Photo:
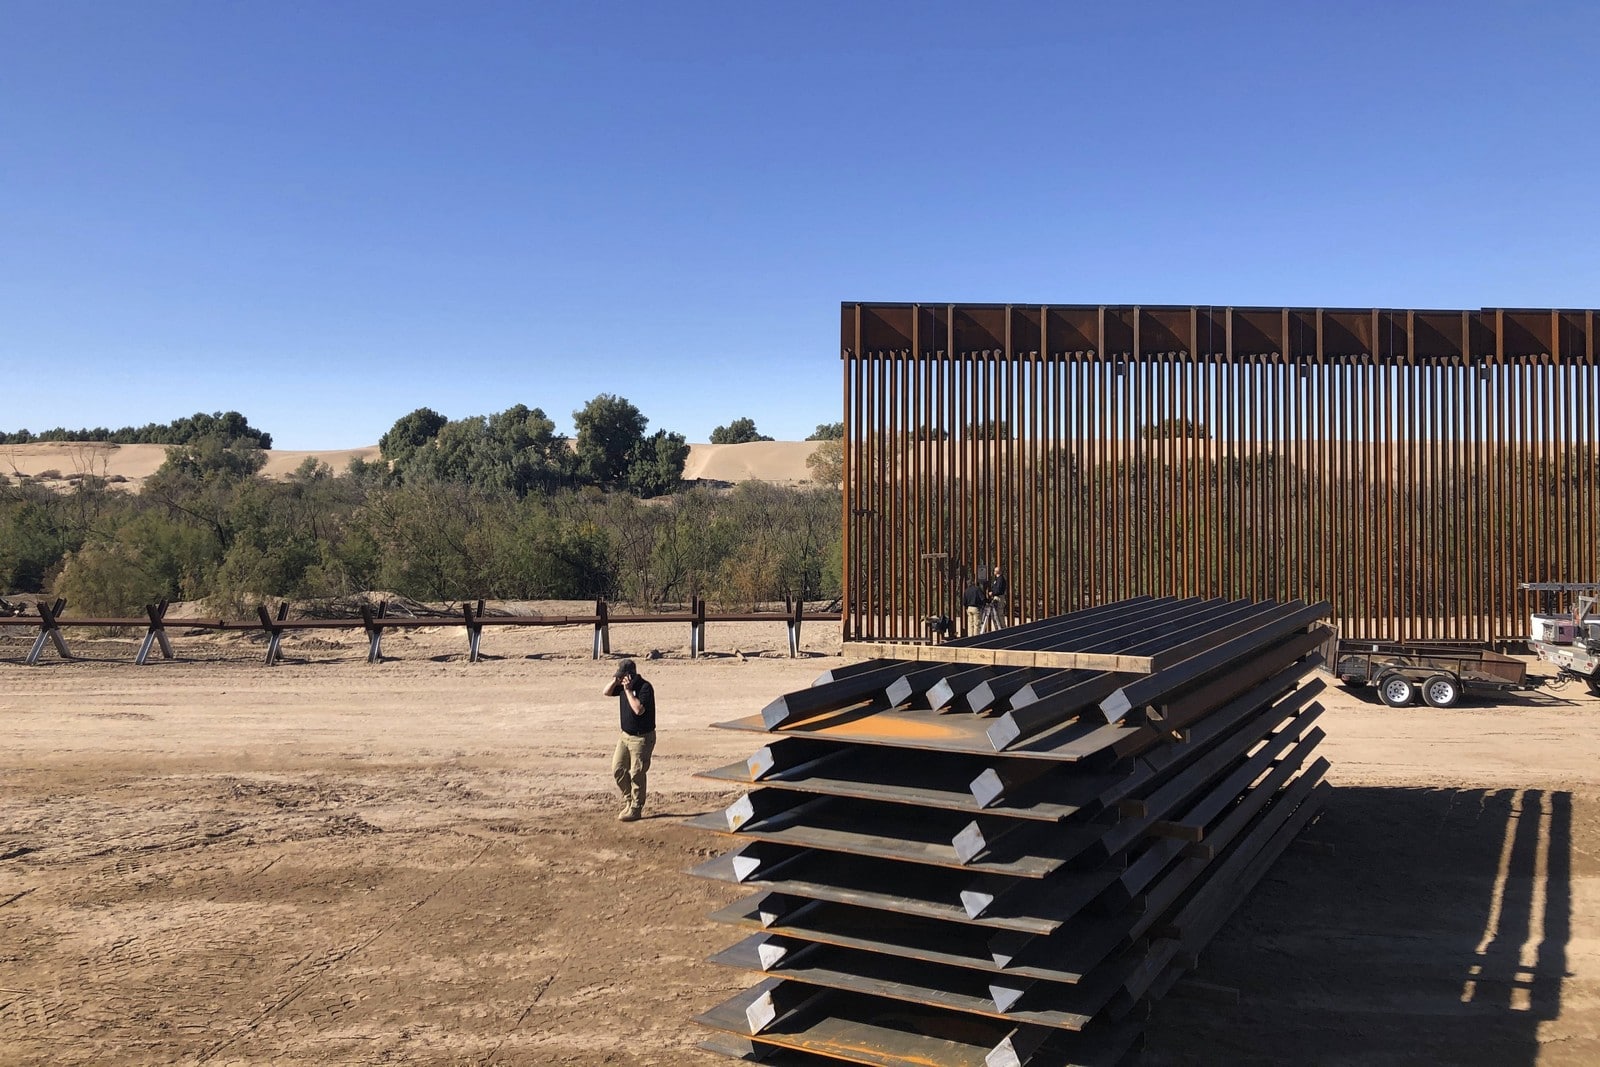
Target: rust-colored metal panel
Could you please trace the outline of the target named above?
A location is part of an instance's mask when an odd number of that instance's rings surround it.
[[[1329,599],[1345,636],[1505,642],[1524,637],[1530,601],[1516,583],[1541,580],[1600,581],[1600,378],[1594,311],[1562,309],[1409,310],[1174,306],[848,303],[840,309],[845,418],[844,635],[848,640],[924,637],[924,617],[942,613],[961,621],[960,590],[997,564],[1007,571],[1011,620],[1025,621],[1138,594]]]

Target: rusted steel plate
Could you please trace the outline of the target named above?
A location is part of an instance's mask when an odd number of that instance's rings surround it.
[[[930,751],[992,755],[996,752],[986,733],[990,721],[971,717],[943,715],[926,709],[896,709],[878,714],[847,709],[793,722],[776,731],[769,730],[760,714],[713,725],[721,728],[824,740],[844,741]],[[1113,755],[1119,743],[1149,736],[1140,728],[1114,724],[1069,722],[1005,750],[1008,756],[1080,762],[1102,754]]]
[[[990,1067],[1005,1060],[988,1058],[1020,1029],[1004,1021],[948,1013],[861,994],[809,990],[789,992],[787,983],[772,982],[743,993],[699,1016],[695,1021],[758,1045],[818,1054],[837,1061],[881,1067]],[[1028,1067],[1109,1067],[1126,1052],[1137,1036],[1138,1026],[1131,1024],[1085,1034],[1062,1034],[1028,1047]],[[758,1034],[750,1034],[748,1021],[753,1008],[760,1018],[762,996],[775,996],[781,1000],[779,1016]]]
[[[840,946],[799,941],[768,933],[754,934],[709,958],[710,962],[794,981],[1025,1024],[1080,1032],[1107,1005],[1144,961],[1144,952],[1131,952],[1105,963],[1081,983],[1066,984],[885,954]]]
[[[987,971],[1013,978],[1076,984],[1114,951],[1130,944],[1125,934],[1101,917],[1076,919],[1051,936],[999,932],[972,924],[918,918],[876,910],[763,892],[710,914],[713,920],[771,932],[790,938]]]
[[[1104,836],[1104,828],[1087,824],[1063,826],[1038,835],[1007,830],[1031,825],[1030,821],[992,815],[984,846],[963,851],[963,833],[976,825],[963,813],[829,797],[808,799],[806,794],[772,790],[746,795],[724,812],[715,812],[685,820],[687,826],[754,840],[839,853],[1024,878],[1043,878],[1087,853],[1094,853]]]
[[[1149,775],[1134,764],[1098,775],[1066,774],[1035,761],[1015,761],[1000,757],[983,758],[957,754],[923,753],[916,762],[884,759],[880,748],[840,743],[826,746],[820,754],[804,740],[783,739],[765,748],[751,759],[696,774],[700,777],[744,785],[754,784],[830,796],[893,802],[972,814],[998,814],[1055,822],[1085,811],[1097,811],[1126,795]],[[786,757],[786,746],[797,743],[803,748]]]

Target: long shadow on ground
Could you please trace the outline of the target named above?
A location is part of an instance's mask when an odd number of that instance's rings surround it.
[[[1538,1026],[1560,1014],[1572,913],[1573,796],[1565,791],[1501,790],[1341,788],[1308,836],[1332,848],[1290,850],[1207,949],[1194,977],[1204,983],[1240,991],[1237,1005],[1174,991],[1151,1016],[1142,1064],[1449,1064],[1521,1067],[1539,1060]],[[1580,1063],[1597,1049],[1568,1046],[1559,1053],[1560,1062]]]

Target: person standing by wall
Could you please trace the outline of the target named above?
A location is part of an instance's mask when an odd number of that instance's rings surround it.
[[[1009,589],[1009,585],[1000,566],[996,565],[993,569],[989,585],[989,599],[985,610],[984,630],[999,629],[1007,625],[1006,600]]]
[[[646,799],[647,777],[656,739],[654,690],[650,682],[639,675],[635,661],[626,658],[618,666],[613,678],[602,691],[605,696],[618,696],[621,734],[613,756],[613,775],[626,803],[616,817],[618,821],[631,822],[641,818]]]
[[[983,611],[988,597],[987,583],[982,580],[975,580],[963,591],[962,604],[965,610],[966,635],[975,635],[981,632]]]

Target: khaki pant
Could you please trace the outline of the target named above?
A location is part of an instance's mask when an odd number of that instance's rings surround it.
[[[967,606],[965,610],[967,626],[967,635],[978,635],[981,631],[981,618],[982,608],[974,606]]]
[[[638,736],[621,733],[613,757],[613,774],[618,787],[630,807],[635,811],[642,811],[646,800],[647,776],[656,739],[656,732],[652,731],[644,735]]]

